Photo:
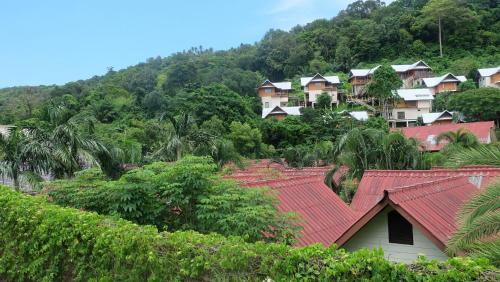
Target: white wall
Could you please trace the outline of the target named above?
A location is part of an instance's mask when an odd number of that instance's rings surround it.
[[[491,76],[489,77],[480,77],[479,82],[479,86],[480,88],[487,87],[500,87],[500,86],[491,82]]]
[[[424,254],[427,258],[432,259],[444,260],[448,258],[440,249],[417,229],[413,226],[414,245],[410,245],[389,243],[389,239],[387,217],[387,213],[393,209],[389,207],[381,212],[376,216],[353,236],[343,247],[344,248],[349,251],[354,251],[361,248],[367,248],[380,247],[384,250],[385,256],[388,260],[398,262],[411,263],[420,255]]]
[[[261,97],[262,105],[263,108],[266,108],[265,105],[266,102],[269,102],[269,108],[273,108],[277,106],[281,106],[281,103],[288,103],[288,97]]]
[[[308,91],[307,86],[304,91],[309,93],[309,102],[316,103],[317,97],[323,93],[324,92],[328,93],[330,96],[332,100],[332,103],[337,103],[338,99],[338,96],[336,91],[332,91],[314,90]]]
[[[394,108],[393,111],[392,115],[392,119],[397,120],[397,112],[405,112],[405,120],[415,120],[424,113],[428,113],[430,112],[430,108]]]

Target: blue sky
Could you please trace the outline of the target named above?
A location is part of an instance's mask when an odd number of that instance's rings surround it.
[[[0,87],[20,85],[60,84],[105,73],[108,67],[112,66],[115,70],[136,64],[150,57],[163,56],[195,46],[211,47],[215,49],[225,49],[237,46],[241,43],[255,43],[271,28],[289,29],[297,24],[303,24],[318,18],[331,18],[348,5],[353,0],[254,0],[250,1],[224,0],[189,1],[153,0],[43,0],[2,0],[0,7]]]

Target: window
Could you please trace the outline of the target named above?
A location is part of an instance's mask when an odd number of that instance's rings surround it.
[[[397,112],[397,119],[405,119],[405,112]]]
[[[269,108],[269,102],[265,102],[265,108]]]
[[[286,107],[288,103],[286,102],[280,102],[280,106],[282,107]]]
[[[270,88],[265,88],[265,93],[268,94],[272,93],[272,89]]]
[[[316,82],[315,85],[316,89],[321,88],[322,87],[322,83],[320,82]]]
[[[410,245],[414,245],[412,225],[402,216],[396,211],[392,211],[387,214],[388,220],[389,243],[393,243]]]

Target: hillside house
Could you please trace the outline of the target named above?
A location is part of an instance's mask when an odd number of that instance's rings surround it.
[[[444,140],[438,143],[436,138],[441,134],[450,131],[454,132],[460,129],[467,131],[475,135],[480,143],[485,144],[489,144],[496,141],[495,126],[494,121],[484,121],[480,122],[462,123],[440,124],[399,129],[406,137],[417,139],[422,145],[424,150],[429,151],[440,151],[448,142]]]
[[[317,97],[323,93],[327,93],[331,98],[331,104],[338,105],[338,86],[340,85],[340,81],[338,76],[323,76],[319,73],[311,77],[301,77],[300,82],[302,88],[304,92],[304,99],[306,107],[314,107],[317,101]]]
[[[449,124],[453,123],[453,112],[450,112],[446,110],[442,112],[430,113],[426,113],[422,114],[422,120],[425,125]]]
[[[500,168],[490,167],[468,167],[460,169],[403,170],[368,170],[364,173],[352,202],[349,206],[323,182],[330,167],[312,167],[300,169],[293,169],[277,163],[262,160],[248,166],[243,170],[237,170],[226,177],[236,180],[246,187],[269,187],[278,197],[278,210],[283,213],[294,212],[302,219],[299,224],[303,227],[294,246],[305,246],[318,243],[328,247],[334,243],[350,251],[365,248],[381,247],[387,259],[398,262],[411,263],[420,255],[424,255],[431,259],[445,260],[447,257],[444,251],[447,242],[457,228],[456,219],[457,211],[475,194],[494,180],[500,178]],[[340,179],[341,175],[334,175],[333,179]]]
[[[392,68],[397,72],[401,79],[403,83],[402,88],[411,88],[417,85],[422,85],[422,78],[428,78],[432,76],[432,68],[423,61],[418,61],[414,63],[409,65],[392,65]]]
[[[277,106],[282,107],[286,107],[288,104],[288,99],[289,93],[292,89],[291,82],[271,82],[267,79],[258,89],[258,94],[261,99],[263,109],[269,108],[273,108]]]
[[[301,115],[300,109],[303,108],[299,106],[293,107],[284,107],[276,106],[273,108],[263,108],[262,113],[262,118],[269,119],[275,118],[278,120],[283,120],[286,116],[293,115]]]
[[[495,87],[499,88],[500,86],[500,65],[499,67],[493,68],[478,69],[479,77],[478,83],[480,88],[485,87]]]
[[[427,78],[423,78],[423,85],[431,90],[434,96],[439,93],[446,92],[454,92],[458,90],[458,85],[463,82],[467,80],[465,76],[456,76],[450,73],[445,74],[445,75],[438,77]]]
[[[400,89],[396,91],[397,95],[401,98],[395,102],[392,110],[389,114],[389,123],[391,127],[402,127],[415,126],[418,118],[423,114],[430,113],[431,111],[433,96],[430,90],[425,88],[421,89]]]
[[[349,76],[348,81],[351,85],[352,89],[352,94],[355,96],[361,96],[366,93],[365,92],[365,88],[366,86],[370,81],[374,73],[379,66],[369,69],[351,69],[349,73]]]

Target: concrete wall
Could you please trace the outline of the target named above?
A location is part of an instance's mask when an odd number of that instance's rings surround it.
[[[500,84],[498,84],[492,83],[492,77],[481,77],[479,80],[479,86],[480,88],[487,87],[494,87],[499,88],[500,86]]]
[[[392,119],[397,120],[399,121],[397,113],[400,112],[405,112],[405,119],[403,120],[415,120],[420,116],[425,113],[430,113],[430,107],[426,108],[394,108],[392,114]]]
[[[288,97],[280,97],[274,96],[276,97],[261,97],[262,105],[263,108],[273,108],[277,106],[282,106],[281,103],[285,103],[285,107],[288,102]],[[269,107],[266,107],[266,102],[270,103],[269,104]]]
[[[417,229],[413,227],[414,244],[412,245],[389,243],[389,239],[387,217],[387,213],[393,209],[388,207],[381,212],[376,216],[353,236],[343,247],[344,248],[349,251],[354,251],[361,248],[367,248],[380,247],[384,250],[385,256],[388,260],[398,262],[411,263],[420,255],[425,255],[427,258],[432,259],[444,260],[448,258],[441,250]]]

